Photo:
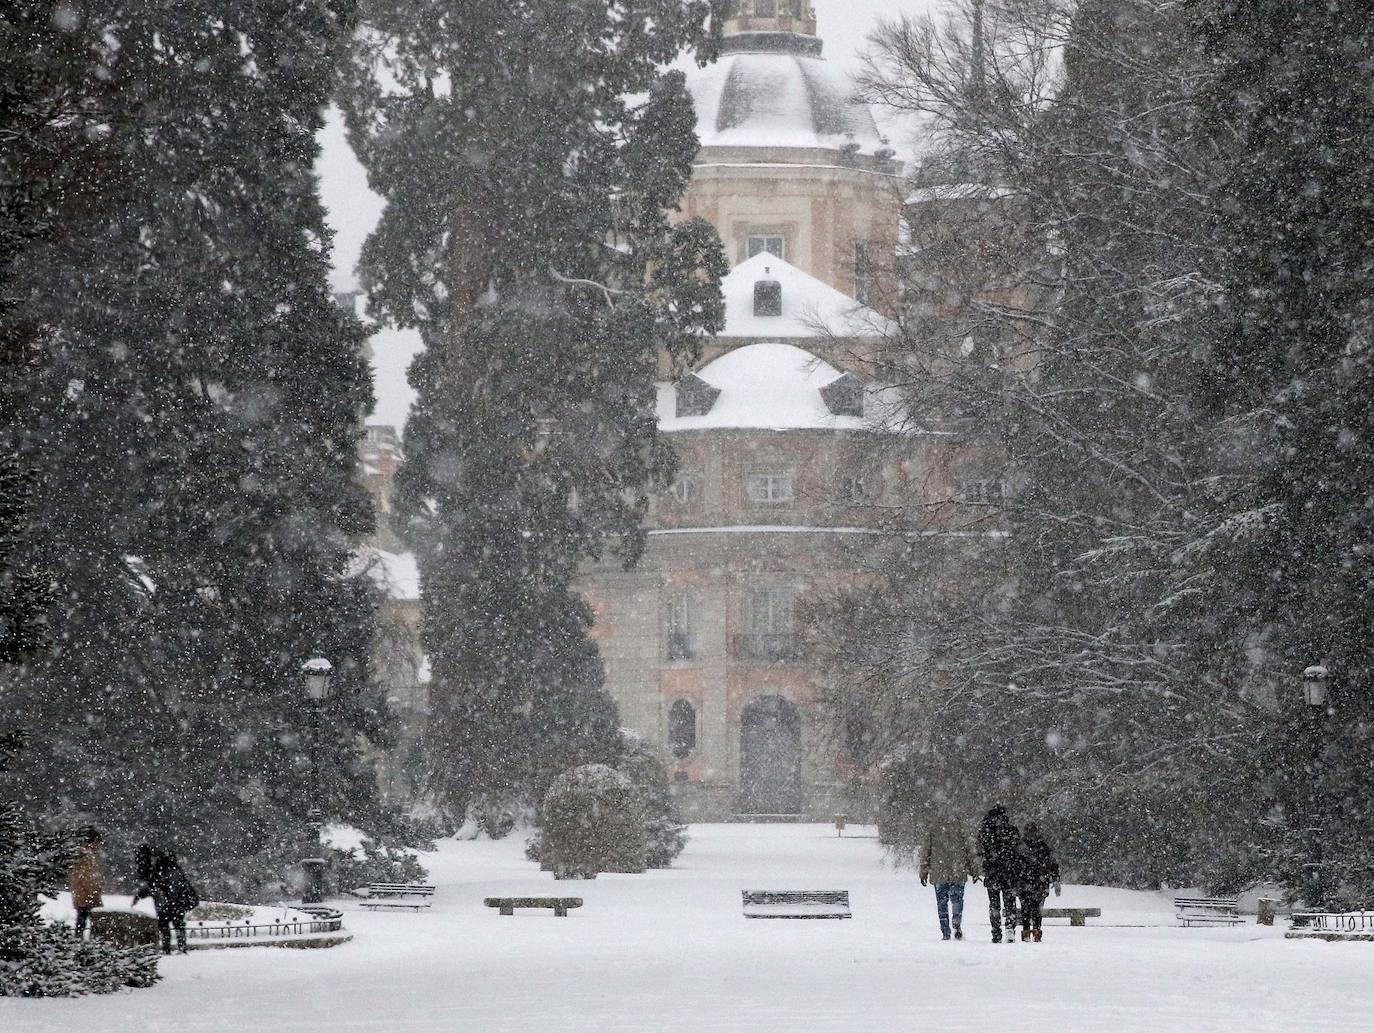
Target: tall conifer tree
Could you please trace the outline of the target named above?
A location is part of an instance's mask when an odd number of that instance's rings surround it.
[[[418,552],[425,604],[423,635],[433,665],[436,794],[459,811],[476,795],[524,794],[570,762],[614,759],[615,708],[604,691],[601,661],[588,637],[592,616],[572,585],[579,565],[610,548],[630,563],[639,555],[648,484],[670,475],[674,455],[656,431],[653,387],[660,352],[680,363],[721,320],[722,251],[708,224],[668,221],[687,183],[698,142],[683,77],[662,67],[686,47],[710,56],[708,0],[479,0],[381,0],[366,7],[345,104],[352,143],[388,206],[363,252],[361,274],[377,314],[396,325],[418,327],[427,347],[409,372],[419,397],[406,429],[407,460],[397,480],[402,533]]]
[[[26,247],[17,313],[40,331],[42,360],[25,385],[5,397],[15,418],[6,439],[36,474],[35,533],[25,557],[50,569],[58,592],[50,622],[60,631],[53,652],[21,669],[7,689],[7,719],[29,727],[37,740],[24,771],[34,803],[46,813],[75,813],[103,825],[114,844],[144,836],[174,840],[206,879],[251,857],[296,855],[306,809],[317,800],[334,813],[368,807],[375,790],[358,749],[358,735],[385,737],[383,706],[367,670],[375,601],[366,580],[347,575],[350,539],[371,526],[365,494],[354,484],[355,444],[370,392],[358,323],[333,305],[327,287],[329,240],[311,166],[349,3],[191,3],[66,4],[64,17],[91,42],[112,159],[123,175],[109,186],[98,223],[78,237]],[[299,664],[315,653],[331,658],[338,673],[316,737],[300,684]]]
[[[1227,533],[1203,559],[1226,572],[1231,590],[1222,602],[1249,637],[1243,644],[1278,695],[1279,712],[1262,726],[1263,765],[1282,834],[1281,873],[1293,891],[1315,904],[1368,905],[1374,898],[1374,780],[1368,760],[1374,744],[1374,551],[1374,407],[1374,171],[1374,25],[1367,5],[1351,0],[1312,4],[1289,0],[1207,0],[1193,4],[1215,72],[1203,106],[1225,151],[1217,173],[1217,233],[1226,256],[1221,324],[1211,339],[1209,399],[1219,422],[1240,428],[1250,469],[1228,497]],[[1307,708],[1297,684],[1302,671],[1315,663],[1329,666],[1332,692],[1327,708]]]

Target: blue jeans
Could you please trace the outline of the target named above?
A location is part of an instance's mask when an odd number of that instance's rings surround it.
[[[961,930],[965,885],[962,881],[958,883],[938,883],[934,886],[938,918],[943,938],[948,938],[951,933],[951,920],[954,932]]]

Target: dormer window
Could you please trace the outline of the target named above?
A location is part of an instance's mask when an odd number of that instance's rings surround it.
[[[710,412],[720,394],[720,389],[709,384],[694,374],[689,373],[678,381],[676,387],[676,400],[675,413],[677,417],[694,416],[704,416]]]
[[[820,389],[821,396],[831,413],[838,416],[863,417],[864,387],[862,380],[847,372]]]
[[[753,314],[757,317],[780,317],[782,313],[782,288],[779,281],[769,278],[758,280],[754,285],[754,295]]]

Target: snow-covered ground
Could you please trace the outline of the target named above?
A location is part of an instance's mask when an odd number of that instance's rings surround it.
[[[206,951],[166,960],[158,987],[105,997],[50,1001],[0,1000],[0,1030],[9,1033],[163,1033],[275,1031],[282,1033],[716,1033],[839,1033],[1145,1031],[1175,1033],[1356,1030],[1374,1029],[1374,944],[1284,941],[1279,928],[1177,929],[1167,896],[1067,885],[1059,904],[1103,907],[1099,927],[1047,929],[1043,944],[990,944],[982,887],[970,887],[965,943],[940,941],[930,892],[910,872],[888,869],[870,829],[851,829],[844,840],[820,825],[694,825],[690,845],[673,870],[558,884],[523,858],[521,842],[447,842],[427,860],[439,892],[431,912],[370,914],[342,901],[355,942],[334,949]],[[848,921],[752,921],[741,918],[740,889],[849,889],[855,917]],[[485,895],[581,895],[587,904],[566,918],[530,910],[506,918],[481,905]]]

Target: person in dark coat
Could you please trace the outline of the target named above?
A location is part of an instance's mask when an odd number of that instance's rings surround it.
[[[1060,891],[1060,869],[1052,850],[1043,837],[1037,825],[1033,822],[1027,824],[1022,843],[1022,867],[1018,890],[1022,927],[1022,940],[1042,941],[1042,910],[1052,885],[1057,895]]]
[[[99,832],[93,828],[87,828],[80,834],[77,856],[68,873],[68,880],[75,912],[75,933],[78,938],[83,937],[93,908],[103,907],[103,873],[100,857],[102,842]]]
[[[155,906],[164,954],[171,954],[171,930],[176,929],[178,948],[182,954],[187,952],[185,915],[199,904],[199,897],[171,851],[151,848],[148,844],[142,844],[136,852],[136,862],[138,885],[130,904],[151,896]]]
[[[1008,942],[1014,942],[1017,922],[1016,892],[1020,881],[1021,855],[1021,833],[1009,819],[1005,807],[998,803],[989,810],[979,826],[977,837],[977,848],[989,901],[989,914],[993,943],[1002,943],[1004,920]]]

